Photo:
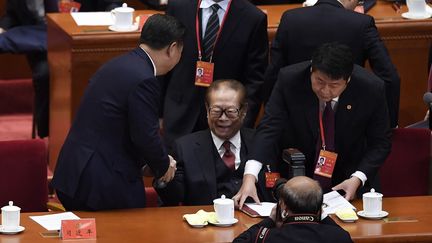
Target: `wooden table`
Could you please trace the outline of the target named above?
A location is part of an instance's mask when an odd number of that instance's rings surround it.
[[[89,79],[100,66],[108,60],[137,46],[137,42],[139,38],[139,32],[121,33],[110,32],[106,27],[99,27],[89,26],[81,27],[77,26],[69,14],[48,14],[48,39],[49,61],[51,76],[50,129],[50,142],[49,146],[50,162],[50,167],[54,169],[60,148],[63,143],[76,111],[85,88]],[[422,20],[404,20],[392,7],[391,3],[384,1],[378,1],[377,5],[372,8],[368,14],[374,16],[381,36],[389,50],[390,55],[398,70],[402,79],[401,90],[400,119],[400,126],[404,126],[415,122],[423,118],[426,107],[423,103],[422,97],[427,87],[427,65],[428,51],[432,38],[432,19]],[[270,41],[273,38],[279,23],[280,17],[285,10],[300,7],[299,3],[289,5],[278,5],[260,6],[268,15],[268,29]],[[136,11],[136,15],[154,12],[152,11]],[[407,11],[406,6],[402,6],[402,12]]]
[[[230,242],[239,234],[252,225],[260,221],[260,219],[252,218],[238,211],[234,215],[240,221],[233,226],[224,228],[209,225],[203,228],[193,228],[189,226],[182,219],[182,215],[188,213],[194,213],[201,209],[212,211],[211,205],[201,207],[180,207],[139,209],[99,212],[75,212],[80,218],[96,218],[97,230],[97,242],[104,243],[164,242],[168,243],[175,242]],[[412,217],[416,221],[408,222],[399,222],[387,223],[383,220],[372,220],[360,219],[355,223],[342,223],[336,219],[339,224],[350,233],[355,242],[432,242],[432,196],[422,197],[384,198],[383,209],[389,212],[389,217]],[[45,214],[43,213],[22,213],[21,218],[21,223],[26,229],[23,233],[16,235],[0,235],[0,243],[19,243],[62,242],[59,238],[42,238],[39,232],[46,232],[43,228],[30,219],[28,215]],[[353,203],[358,209],[362,209],[360,200]],[[83,240],[81,242],[96,242]]]

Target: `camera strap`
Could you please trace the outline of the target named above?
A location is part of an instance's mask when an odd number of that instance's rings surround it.
[[[293,214],[295,215],[290,215],[285,218],[284,223],[287,224],[306,223],[312,223],[317,224],[319,221],[319,219],[317,215],[311,214]]]

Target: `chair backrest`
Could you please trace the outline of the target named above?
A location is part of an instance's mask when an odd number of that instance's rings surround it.
[[[402,128],[398,128],[393,131],[391,152],[380,170],[380,177],[382,192],[385,197],[398,196],[411,196],[428,195],[429,179],[430,174],[429,174],[431,150],[431,131],[428,129]]]
[[[47,154],[44,140],[34,139],[32,140],[6,141],[0,141],[0,207],[7,205],[8,201],[13,201],[16,206],[20,207],[22,212],[43,211],[47,211],[48,192],[47,179]]]

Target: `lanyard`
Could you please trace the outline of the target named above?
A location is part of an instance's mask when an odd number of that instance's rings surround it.
[[[198,16],[201,2],[201,0],[199,0],[198,3],[196,17],[196,36],[198,47],[198,57],[200,62],[202,59],[202,51],[200,39],[199,33],[200,35],[199,28],[199,20]],[[229,1],[229,2],[226,10],[220,27],[218,31],[217,36],[215,41],[214,46],[215,47],[220,35],[222,29],[231,6],[232,0]],[[210,62],[211,62],[213,54],[213,52],[210,58]]]
[[[322,114],[323,112],[320,111],[320,109],[318,109],[319,113],[319,119],[320,131],[322,146],[323,150],[327,150],[324,148],[326,147],[325,143],[324,128],[323,129]]]

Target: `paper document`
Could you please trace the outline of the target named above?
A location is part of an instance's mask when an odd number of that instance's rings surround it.
[[[78,26],[109,26],[114,24],[114,20],[112,15],[111,12],[72,12],[74,13],[70,13],[73,18]]]
[[[29,216],[30,218],[42,226],[46,229],[51,231],[54,230],[60,230],[61,228],[61,221],[64,220],[76,219],[80,219],[78,216],[71,212],[66,212],[64,213],[53,214],[38,216]]]
[[[324,194],[322,212],[322,214],[321,219],[325,218],[328,214],[334,214],[338,209],[347,208],[351,208],[356,211],[356,208],[348,201],[336,191],[331,191],[331,192]]]
[[[271,211],[276,204],[277,203],[267,202],[261,202],[261,204],[251,203],[246,203],[244,204],[255,212],[261,217],[266,217],[270,216],[271,212]]]

